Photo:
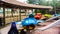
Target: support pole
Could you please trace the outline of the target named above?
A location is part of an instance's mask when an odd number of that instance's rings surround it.
[[[17,16],[17,22],[18,20],[18,15]],[[18,10],[17,8],[16,10]],[[16,12],[18,13],[18,11]]]
[[[21,22],[21,8],[19,12],[20,20]]]
[[[27,14],[26,8],[25,10],[25,15],[27,18],[26,12]]]
[[[11,13],[12,15],[12,19],[13,17],[13,7]],[[14,19],[13,20],[14,22]]]
[[[3,7],[3,25],[6,26],[5,19],[5,7]]]

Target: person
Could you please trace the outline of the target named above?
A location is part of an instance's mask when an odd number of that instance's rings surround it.
[[[10,30],[9,29],[8,34],[18,34],[19,33],[17,27],[16,28],[16,23],[14,22],[12,22]]]
[[[38,32],[43,31],[55,26],[60,24],[60,19],[44,27],[35,29],[33,30],[37,32],[38,30]]]

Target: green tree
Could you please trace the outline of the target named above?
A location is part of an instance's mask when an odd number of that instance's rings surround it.
[[[48,6],[53,6],[55,12],[56,14],[56,8],[59,8],[60,6],[60,0],[28,0],[29,2],[27,3],[36,4]]]
[[[36,4],[40,1],[38,0],[27,0],[27,3],[32,4]]]

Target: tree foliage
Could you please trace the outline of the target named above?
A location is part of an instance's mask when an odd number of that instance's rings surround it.
[[[35,4],[39,3],[39,0],[28,0],[26,1],[30,4]]]
[[[56,7],[54,6],[59,7],[60,7],[60,0],[51,0],[53,1],[47,0],[48,1],[44,0],[28,0],[28,3],[33,4],[37,4],[38,3],[40,5],[44,5]]]
[[[56,8],[59,8],[60,7],[60,0],[28,0],[28,3],[30,3],[30,4],[38,4],[38,5],[44,5],[44,6],[53,6],[55,12],[56,12]],[[36,11],[38,11],[39,12],[39,10],[36,9]],[[40,11],[41,12],[41,11]]]

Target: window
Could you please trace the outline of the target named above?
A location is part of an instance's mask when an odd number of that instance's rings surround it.
[[[3,14],[3,9],[4,8],[0,7],[0,14]]]
[[[5,8],[5,16],[11,16],[11,9],[9,8]]]
[[[25,15],[26,12],[23,8],[20,13],[22,14],[20,15]]]
[[[0,7],[0,17],[3,17],[3,9],[4,8]]]
[[[13,15],[19,15],[19,9],[13,9],[12,13],[13,11]]]
[[[25,13],[25,10],[21,10],[21,13]]]

